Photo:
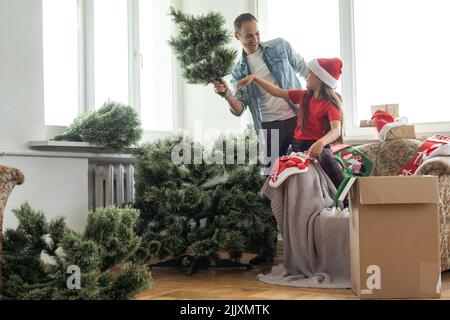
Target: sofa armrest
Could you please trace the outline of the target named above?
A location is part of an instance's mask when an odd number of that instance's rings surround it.
[[[437,157],[428,160],[423,163],[417,170],[415,174],[416,175],[433,175],[435,176],[450,175],[450,157]]]
[[[3,218],[4,212],[8,198],[10,193],[13,189],[15,185],[24,183],[24,177],[21,171],[17,169],[4,166],[0,164],[0,262],[1,262],[3,253]],[[0,293],[2,288],[2,262],[0,264]]]
[[[416,172],[416,175],[433,175],[439,177],[439,197],[440,201],[439,206],[440,226],[441,248],[441,268],[442,272],[450,269],[450,157],[437,157],[428,160],[421,165]]]
[[[15,184],[19,184],[17,185],[23,184],[24,180],[24,177],[21,171],[17,169],[8,167],[6,166],[0,165],[0,183],[15,182]]]

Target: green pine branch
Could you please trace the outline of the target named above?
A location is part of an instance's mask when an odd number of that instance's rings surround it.
[[[184,14],[182,11],[171,7],[170,14],[173,20],[177,24],[179,32],[177,36],[171,38],[169,44],[173,49],[182,69],[184,78],[191,84],[202,84],[207,85],[214,81],[231,73],[232,67],[237,55],[237,51],[228,47],[231,37],[231,33],[224,27],[225,21],[224,17],[220,13],[210,12],[205,15],[196,16]]]
[[[57,218],[48,222],[42,212],[38,212],[32,209],[26,202],[20,209],[14,210],[19,222],[18,227],[14,230],[10,229],[5,231],[4,251],[3,262],[4,266],[2,291],[0,295],[2,299],[87,299],[91,300],[106,299],[131,299],[139,292],[150,287],[152,282],[146,265],[137,261],[132,262],[131,257],[138,251],[142,239],[135,233],[135,224],[139,214],[138,210],[128,207],[120,209],[112,207],[100,209],[89,213],[86,229],[82,234],[67,228],[63,218]],[[78,266],[81,271],[81,290],[71,290],[67,288],[67,268],[73,265]],[[42,258],[42,254],[47,254],[48,261]]]

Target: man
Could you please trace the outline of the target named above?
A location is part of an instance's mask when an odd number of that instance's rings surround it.
[[[243,49],[242,55],[233,69],[231,83],[234,91],[230,91],[228,84],[224,80],[213,82],[216,93],[223,94],[229,105],[231,113],[237,116],[241,116],[246,108],[250,109],[253,119],[255,130],[263,129],[267,130],[267,156],[276,157],[286,154],[292,139],[296,124],[298,108],[291,103],[283,99],[272,96],[254,84],[237,91],[236,86],[239,81],[250,74],[255,74],[272,83],[284,89],[301,89],[301,85],[296,73],[298,73],[305,78],[307,71],[307,65],[304,59],[292,49],[288,42],[280,38],[260,43],[260,35],[256,18],[251,13],[245,13],[238,16],[234,22],[235,34],[236,39],[241,42]],[[279,130],[279,142],[278,154],[272,155],[271,135],[276,133],[272,130]]]

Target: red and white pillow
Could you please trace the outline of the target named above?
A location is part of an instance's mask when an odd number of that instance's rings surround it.
[[[290,176],[295,174],[304,173],[308,171],[308,167],[312,159],[304,153],[293,153],[289,156],[284,156],[277,159],[273,167],[269,176],[269,185],[274,188],[278,187]]]
[[[436,135],[427,139],[419,148],[414,157],[412,161],[402,168],[398,174],[402,176],[409,176],[414,175],[417,170],[423,163],[429,159],[440,156],[450,156],[450,138],[440,135]]]

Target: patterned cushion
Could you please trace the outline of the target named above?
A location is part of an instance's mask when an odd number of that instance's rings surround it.
[[[377,176],[396,176],[399,172],[406,164],[412,160],[417,150],[421,143],[420,141],[411,139],[401,139],[397,140],[387,141],[380,144],[378,155],[377,164],[378,171],[376,173]]]
[[[378,171],[377,161],[379,148],[380,144],[378,143],[373,143],[369,144],[366,144],[355,147],[357,149],[368,157],[372,162],[374,166],[371,175],[376,176]]]

